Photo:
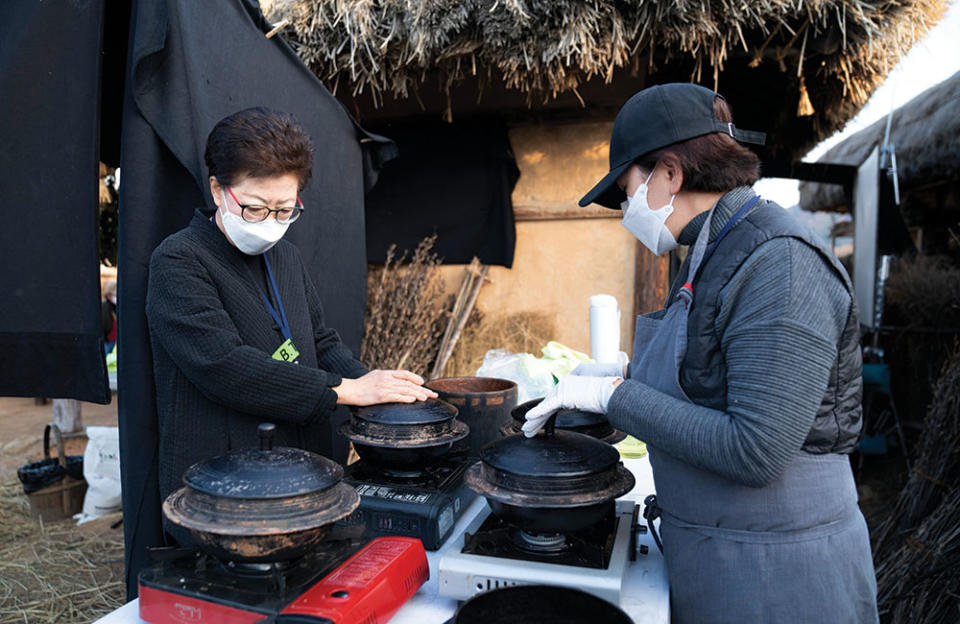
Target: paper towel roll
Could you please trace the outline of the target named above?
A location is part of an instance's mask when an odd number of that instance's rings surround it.
[[[620,340],[620,313],[616,298],[606,294],[598,294],[590,297],[590,318],[591,358],[600,363],[612,363],[619,362]]]

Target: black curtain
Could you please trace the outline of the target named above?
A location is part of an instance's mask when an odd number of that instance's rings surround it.
[[[395,155],[396,147],[387,140],[363,132],[281,38],[266,39],[263,33],[270,29],[254,0],[199,2],[192,0],[144,0],[133,4],[121,152],[119,268],[119,411],[128,597],[136,596],[136,574],[146,562],[146,548],[161,544],[160,505],[156,474],[157,429],[152,361],[144,310],[149,255],[162,239],[186,225],[196,207],[205,205],[212,211],[203,159],[206,138],[216,121],[229,114],[250,106],[266,106],[292,112],[315,141],[313,179],[301,195],[307,211],[286,236],[299,247],[323,297],[327,321],[356,353],[359,349],[365,303],[366,259],[363,206],[365,186],[374,183],[378,166]],[[343,462],[346,456],[346,443],[333,434],[326,455]],[[342,412],[331,423],[331,428],[347,416]]]
[[[376,130],[395,140],[400,150],[399,157],[384,167],[379,183],[367,198],[367,260],[372,263],[383,263],[389,246],[396,243],[398,252],[412,251],[423,238],[434,234],[438,236],[434,249],[446,264],[468,264],[475,255],[485,264],[512,266],[515,244],[515,227],[511,195],[519,175],[504,122],[494,120],[467,120],[453,123],[415,121],[381,126]]]
[[[100,403],[110,403],[101,329],[98,243],[98,213],[99,57],[105,0],[82,2],[4,2],[0,14],[0,91],[4,108],[0,120],[0,197],[3,201],[0,246],[3,251],[3,268],[0,272],[0,396],[35,396],[71,398]]]

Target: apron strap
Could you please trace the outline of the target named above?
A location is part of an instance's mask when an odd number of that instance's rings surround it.
[[[717,237],[704,254],[700,262],[695,271],[694,276],[690,281],[690,283],[694,282],[705,264],[716,250],[721,242],[733,228],[760,199],[760,195],[755,195],[738,209],[730,219],[726,223],[719,233]]]
[[[686,309],[691,307],[694,297],[694,290],[693,285],[703,267],[715,251],[720,243],[732,229],[761,198],[756,194],[750,199],[744,203],[725,224],[712,244],[707,248],[706,241],[709,237],[709,232],[714,214],[714,210],[712,208],[702,227],[690,256],[690,263],[688,271],[688,280],[678,292],[677,297],[682,300]]]

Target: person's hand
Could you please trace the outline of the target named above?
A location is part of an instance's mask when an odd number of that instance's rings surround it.
[[[537,406],[527,412],[526,421],[522,427],[525,437],[533,437],[543,426],[552,414],[561,409],[578,409],[589,412],[605,414],[611,397],[615,389],[623,380],[616,376],[598,377],[576,376],[570,375],[563,378]]]
[[[629,361],[625,352],[619,352],[618,362],[610,363],[582,362],[569,374],[577,376],[589,376],[600,377],[613,376],[624,377],[626,365]]]
[[[420,376],[406,370],[374,370],[357,379],[344,378],[340,385],[332,388],[338,395],[337,404],[364,406],[390,402],[409,403],[430,398],[437,398],[438,394],[423,386],[424,380]]]

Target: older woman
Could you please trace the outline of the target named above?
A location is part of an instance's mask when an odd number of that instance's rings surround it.
[[[735,140],[759,138],[734,127],[728,106],[719,94],[692,84],[667,84],[641,91],[623,106],[614,124],[610,147],[611,172],[580,201],[623,209],[623,225],[657,256],[682,245],[691,246],[663,310],[638,318],[632,361],[625,372],[619,366],[587,365],[566,379],[528,417],[524,430],[532,436],[553,411],[566,406],[605,412],[613,425],[647,442],[660,506],[663,552],[670,582],[672,611],[676,622],[876,622],[875,578],[868,537],[848,459],[861,429],[861,361],[857,316],[849,277],[829,249],[778,205],[758,197],[751,188],[759,176],[759,159]]]
[[[180,486],[183,471],[193,463],[234,448],[257,445],[257,425],[265,419],[277,424],[276,445],[319,449],[328,417],[337,404],[364,405],[385,402],[410,402],[437,396],[423,387],[421,377],[406,371],[367,371],[326,324],[319,296],[295,246],[281,238],[306,209],[298,195],[312,175],[312,142],[292,117],[277,111],[254,107],[231,115],[218,122],[208,137],[205,159],[209,172],[209,189],[217,209],[212,215],[199,208],[188,226],[164,240],[151,257],[146,309],[153,351],[160,436],[159,481],[163,498]],[[181,542],[186,535],[173,533]]]

